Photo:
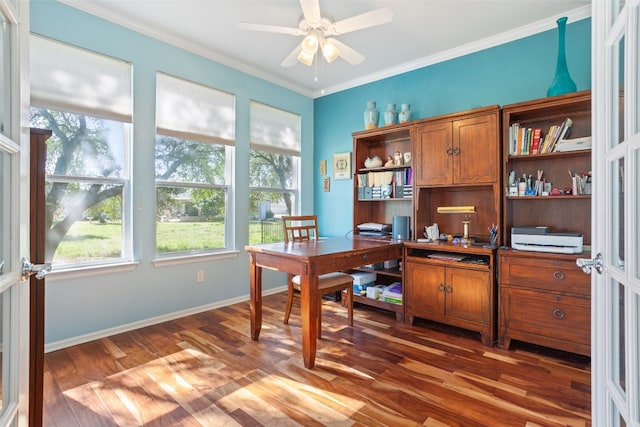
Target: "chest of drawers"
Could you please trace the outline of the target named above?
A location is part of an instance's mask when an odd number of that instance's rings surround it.
[[[590,276],[586,275],[576,266],[575,261],[578,257],[590,258],[589,254],[573,255],[549,254],[516,251],[510,250],[499,250],[499,316],[498,341],[500,346],[508,348],[512,339],[584,355],[590,356],[590,324],[591,320],[590,299]]]

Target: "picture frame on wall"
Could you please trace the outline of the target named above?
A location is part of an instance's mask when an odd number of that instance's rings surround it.
[[[352,174],[351,171],[351,152],[346,152],[344,153],[337,153],[333,155],[333,179],[336,180],[350,179]]]

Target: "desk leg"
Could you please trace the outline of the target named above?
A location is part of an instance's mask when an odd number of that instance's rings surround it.
[[[302,337],[302,349],[304,364],[307,369],[313,369],[315,362],[317,338],[317,316],[321,314],[318,311],[318,279],[316,275],[301,275],[301,303]]]
[[[262,267],[256,265],[255,257],[252,253],[250,256],[250,308],[251,330],[251,336],[253,340],[258,340],[261,331],[262,313]]]

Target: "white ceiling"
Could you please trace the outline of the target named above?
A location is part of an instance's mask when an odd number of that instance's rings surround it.
[[[299,0],[58,0],[66,4],[163,41],[312,97],[317,97],[445,60],[556,27],[555,19],[567,15],[570,23],[589,16],[591,0],[320,0],[320,11],[338,21],[382,7],[390,8],[394,15],[391,23],[336,36],[341,41],[365,56],[364,62],[353,66],[340,58],[330,64],[320,61],[309,67],[299,63],[288,69],[280,65],[301,40],[302,36],[240,30],[237,23],[248,22],[296,28],[302,12]],[[550,47],[555,53],[556,46]]]

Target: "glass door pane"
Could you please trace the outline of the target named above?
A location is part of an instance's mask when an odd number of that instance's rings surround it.
[[[0,218],[8,219],[0,221],[0,283],[2,283],[2,276],[9,268],[9,257],[8,259],[10,241],[9,236],[9,229],[10,207],[9,198],[10,190],[9,186],[11,170],[9,162],[9,156],[0,150]]]
[[[0,12],[0,60],[2,65],[0,68],[0,133],[6,136],[11,136],[11,97],[10,91],[11,85],[11,39],[10,26]]]
[[[612,279],[611,294],[612,308],[610,321],[612,333],[611,338],[611,347],[615,356],[612,360],[611,367],[611,378],[618,387],[620,393],[624,396],[626,392],[625,361],[626,347],[625,314],[625,289],[623,285]]]
[[[624,196],[624,159],[618,159],[611,162],[610,179],[612,191],[611,194],[611,221],[609,225],[611,228],[610,232],[611,240],[611,252],[613,256],[611,260],[612,267],[624,271],[624,257],[625,231],[624,227],[625,221]]]

